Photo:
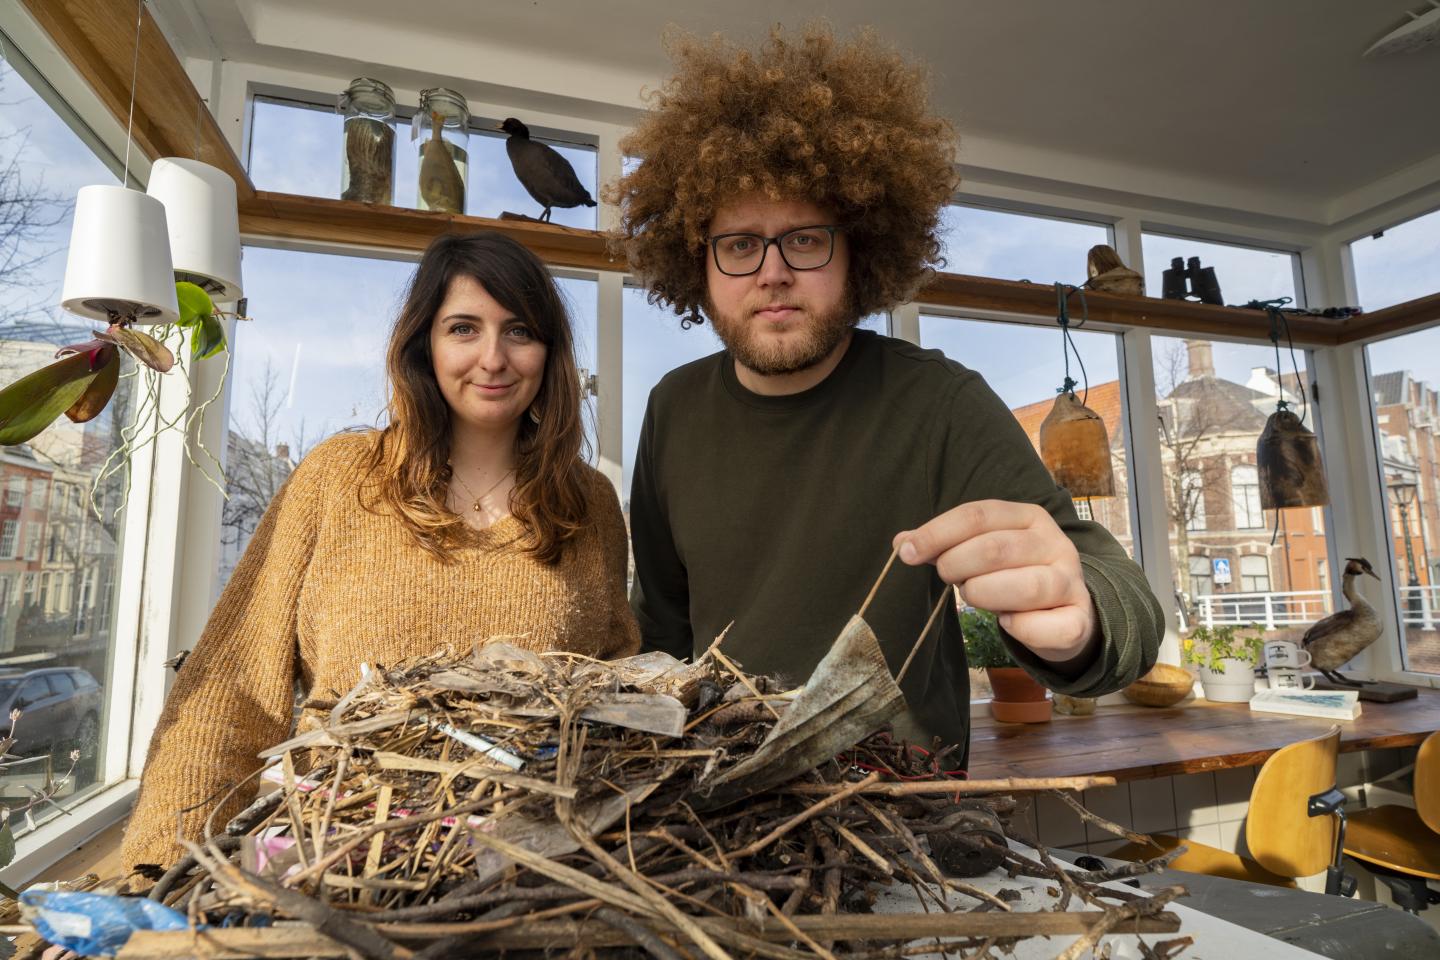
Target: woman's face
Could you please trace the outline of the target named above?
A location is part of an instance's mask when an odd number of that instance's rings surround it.
[[[498,303],[479,282],[465,275],[452,279],[445,298],[431,323],[430,342],[434,374],[445,399],[455,417],[467,424],[486,430],[513,429],[537,396],[543,381],[547,348],[527,325]]]

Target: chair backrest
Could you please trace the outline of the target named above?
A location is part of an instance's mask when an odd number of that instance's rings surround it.
[[[1440,732],[1434,732],[1419,747],[1414,774],[1414,798],[1417,811],[1423,822],[1433,831],[1440,833]]]
[[[1333,857],[1338,822],[1334,816],[1308,817],[1308,798],[1331,788],[1336,784],[1336,762],[1341,730],[1336,724],[1326,734],[1286,746],[1271,756],[1261,768],[1252,789],[1246,827],[1246,844],[1252,857],[1270,872],[1287,877],[1304,877],[1319,873],[1329,866]]]

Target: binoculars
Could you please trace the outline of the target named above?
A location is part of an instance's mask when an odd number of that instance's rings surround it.
[[[1173,258],[1169,269],[1162,272],[1162,296],[1166,299],[1196,299],[1205,304],[1225,305],[1214,268],[1200,266],[1200,257],[1188,258],[1188,264],[1180,257]]]

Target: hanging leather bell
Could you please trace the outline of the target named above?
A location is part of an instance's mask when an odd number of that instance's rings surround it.
[[[1330,502],[1318,438],[1305,426],[1294,412],[1283,406],[1269,417],[1257,444],[1256,452],[1261,505],[1264,510],[1326,505]]]
[[[1071,389],[1059,394],[1052,409],[1040,426],[1039,435],[1041,457],[1058,486],[1066,488],[1072,498],[1114,496],[1114,480],[1108,432],[1100,416],[1083,404]]]

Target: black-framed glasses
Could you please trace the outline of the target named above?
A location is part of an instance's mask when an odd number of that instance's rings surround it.
[[[777,247],[783,260],[792,270],[803,271],[824,268],[833,258],[835,234],[839,227],[832,225],[813,225],[795,228],[772,238],[753,233],[730,233],[713,236],[708,239],[717,268],[726,276],[746,276],[756,273],[762,266],[771,244]]]

